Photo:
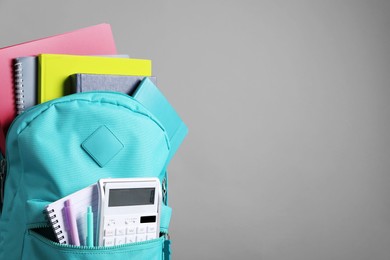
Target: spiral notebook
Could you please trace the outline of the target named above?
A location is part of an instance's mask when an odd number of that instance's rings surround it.
[[[87,227],[86,215],[88,206],[92,206],[92,210],[94,217],[94,223],[97,223],[97,216],[99,199],[98,188],[97,184],[93,184],[85,188],[60,199],[50,204],[46,208],[46,213],[53,229],[56,237],[59,243],[64,244],[69,244],[70,239],[70,235],[67,228],[67,220],[65,216],[65,212],[64,207],[67,200],[71,199],[73,203],[72,202],[73,212],[76,220],[80,243],[82,245],[86,245]],[[96,234],[96,225],[94,225],[94,234]]]
[[[15,99],[17,114],[21,114],[23,112],[27,109],[37,104],[37,92],[36,88],[37,84],[37,58],[34,56],[28,56],[24,57],[19,57],[14,59],[14,71],[15,93]]]

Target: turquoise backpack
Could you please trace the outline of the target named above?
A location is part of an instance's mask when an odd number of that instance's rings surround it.
[[[159,121],[141,104],[128,95],[114,92],[87,92],[67,96],[38,105],[18,116],[14,121],[8,132],[6,143],[6,156],[2,161],[3,172],[7,175],[2,188],[4,192],[2,209],[0,219],[0,259],[111,259],[170,259],[168,233],[171,211],[167,204],[167,174],[166,170],[170,147],[170,143],[166,131]],[[43,213],[46,205],[76,191],[95,183],[102,178],[123,178],[126,177],[158,177],[161,183],[163,194],[163,201],[160,224],[161,236],[157,239],[110,247],[90,247],[59,244],[52,239],[53,231]],[[88,138],[94,142],[94,152],[88,153],[80,146]],[[122,143],[119,149],[117,142]]]

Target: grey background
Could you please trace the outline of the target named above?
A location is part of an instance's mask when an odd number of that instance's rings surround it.
[[[127,53],[136,58],[149,58],[153,60],[153,74],[158,77],[159,86],[189,127],[190,133],[170,165],[170,203],[174,210],[171,224],[172,250],[173,259],[261,259],[268,260],[337,259],[366,260],[390,259],[390,101],[390,14],[390,1],[297,1],[150,1],[104,1],[0,0],[0,47],[68,31],[104,22],[111,23],[119,53]]]

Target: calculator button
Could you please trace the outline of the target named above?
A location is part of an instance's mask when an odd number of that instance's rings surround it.
[[[116,231],[116,235],[119,236],[125,235],[126,229],[127,228],[117,228]]]
[[[125,244],[125,237],[123,236],[119,237],[116,237],[115,241],[115,245],[120,245]]]
[[[126,243],[132,243],[136,242],[136,236],[126,236]]]
[[[137,228],[137,234],[142,234],[146,233],[146,227],[145,226],[141,226]]]
[[[115,233],[115,229],[111,228],[108,228],[104,230],[104,236],[113,236]]]
[[[156,227],[153,225],[149,225],[151,226],[147,226],[147,233],[156,233]]]
[[[114,238],[104,238],[104,246],[114,246]]]
[[[137,242],[141,242],[146,240],[146,235],[142,234],[138,235],[137,234],[136,240],[137,238]]]
[[[136,227],[128,227],[127,230],[126,234],[128,235],[132,235],[136,234]]]

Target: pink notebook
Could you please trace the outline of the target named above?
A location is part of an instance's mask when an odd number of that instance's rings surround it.
[[[6,133],[12,121],[16,115],[16,109],[14,93],[12,62],[16,57],[37,55],[43,53],[62,54],[85,55],[111,55],[116,54],[116,48],[111,29],[110,24],[100,24],[97,25],[58,35],[11,46],[0,49],[0,123],[3,127],[4,134]],[[4,154],[5,148],[5,143],[0,141],[0,149]]]

